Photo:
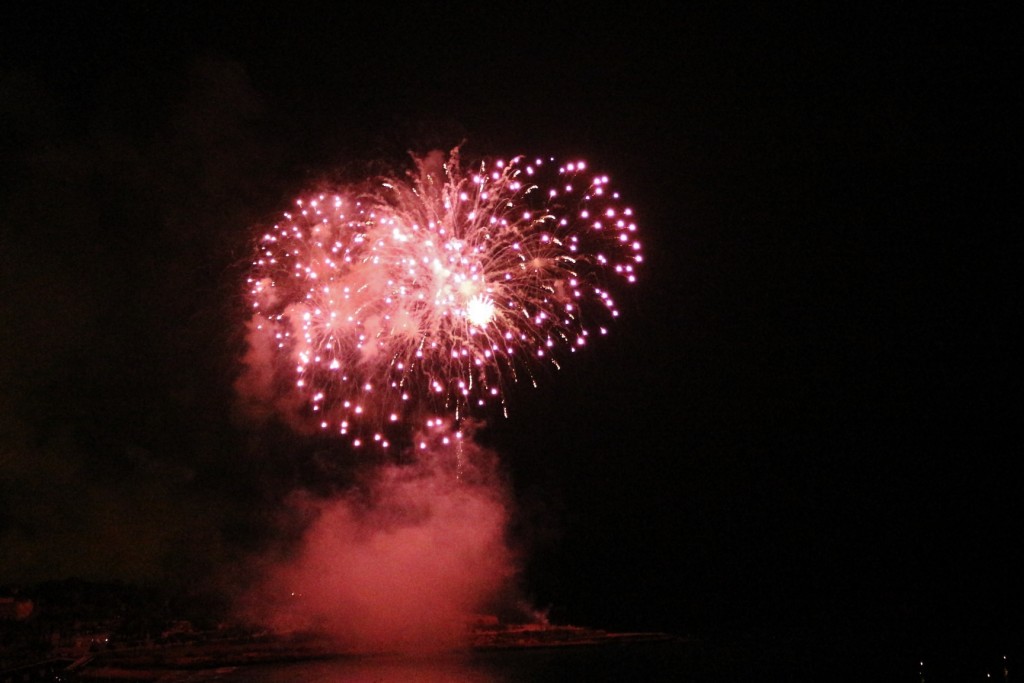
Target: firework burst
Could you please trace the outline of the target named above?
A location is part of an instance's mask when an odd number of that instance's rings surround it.
[[[585,347],[591,334],[605,334],[607,324],[619,314],[610,291],[620,283],[632,283],[643,257],[632,209],[622,204],[607,175],[592,173],[583,160],[560,164],[551,158],[496,160],[462,168],[456,148],[448,157],[436,151],[416,161],[416,171],[403,178],[390,178],[300,197],[273,227],[260,235],[247,284],[254,330],[276,351],[275,369],[288,391],[299,396],[310,419],[322,429],[348,436],[356,446],[371,444],[386,448],[399,438],[435,428],[445,435],[467,415],[496,405],[506,410],[506,393],[511,384],[536,380],[537,370]]]

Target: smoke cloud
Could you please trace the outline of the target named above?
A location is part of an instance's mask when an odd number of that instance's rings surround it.
[[[467,645],[473,623],[482,615],[506,611],[514,601],[517,559],[505,536],[511,510],[494,453],[465,438],[447,448],[419,450],[415,463],[381,465],[340,497],[320,500],[305,492],[296,492],[288,502],[288,511],[309,520],[300,542],[285,557],[267,561],[262,579],[243,601],[245,616],[280,633],[311,633],[328,638],[344,651],[417,653],[456,649]]]

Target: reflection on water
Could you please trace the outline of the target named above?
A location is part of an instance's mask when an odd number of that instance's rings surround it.
[[[387,656],[346,658],[206,671],[187,679],[188,683],[436,683],[544,683],[582,681],[589,683],[638,682],[735,683],[739,681],[859,681],[886,680],[935,683],[968,680],[1010,682],[1021,679],[1010,672],[1017,657],[987,646],[961,644],[960,650],[946,642],[941,650],[884,639],[853,640],[847,639],[804,640],[762,639],[737,642],[670,641],[571,647],[498,650],[415,658]]]
[[[683,645],[675,643],[647,643],[629,645],[493,651],[423,657],[401,657],[393,656],[357,657],[241,668],[218,674],[214,680],[224,683],[398,683],[513,683],[563,681],[609,682],[614,681],[660,681],[677,680],[680,671],[685,670]]]
[[[218,680],[225,681],[245,681],[253,683],[289,683],[296,682],[321,683],[384,683],[392,681],[405,681],[427,683],[494,683],[510,680],[494,676],[469,658],[454,656],[421,658],[371,657],[310,662],[262,667],[240,670]]]

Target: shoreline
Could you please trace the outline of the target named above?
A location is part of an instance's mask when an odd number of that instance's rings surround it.
[[[70,670],[78,681],[140,683],[174,680],[186,672],[192,673],[225,671],[250,666],[294,663],[307,661],[402,656],[400,652],[365,652],[347,651],[324,641],[315,639],[292,640],[202,642],[102,652],[80,659]],[[433,654],[440,656],[522,650],[581,648],[663,642],[683,642],[685,638],[664,633],[617,633],[576,627],[554,626],[539,627],[533,625],[526,627],[474,632],[465,647],[441,650]]]

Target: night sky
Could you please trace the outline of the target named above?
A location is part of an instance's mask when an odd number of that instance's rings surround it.
[[[72,576],[193,586],[202,578],[244,575],[245,558],[285,535],[277,510],[289,490],[343,488],[359,457],[341,443],[245,424],[232,389],[244,348],[244,280],[252,233],[316,180],[405,160],[407,151],[463,145],[465,157],[526,153],[583,156],[609,174],[638,214],[647,259],[638,284],[620,297],[621,316],[610,333],[539,382],[512,393],[509,417],[493,420],[480,436],[499,453],[518,506],[513,532],[526,549],[525,593],[557,621],[613,629],[756,632],[779,628],[903,634],[1021,632],[1020,384],[1011,321],[1019,317],[1020,218],[1009,209],[1018,162],[1009,138],[1016,82],[1008,65],[1021,53],[1009,20],[973,7],[956,12],[650,9],[639,5],[405,9],[400,2],[364,8],[284,3],[270,10],[189,8],[177,4],[122,12],[5,8],[0,28],[0,585]]]

